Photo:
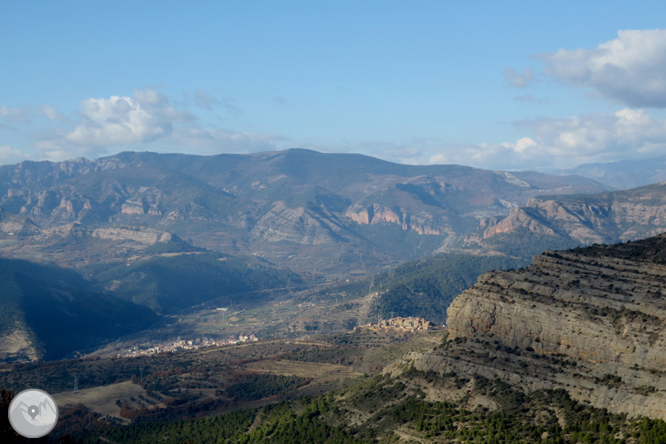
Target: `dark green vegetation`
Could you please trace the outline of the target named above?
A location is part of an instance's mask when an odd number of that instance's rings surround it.
[[[88,269],[88,272],[101,288],[110,289],[116,296],[150,308],[159,313],[169,313],[213,300],[222,306],[241,304],[258,303],[260,298],[256,295],[249,299],[244,293],[283,287],[296,287],[304,284],[303,278],[290,271],[278,269],[260,259],[252,257],[231,257],[208,252],[193,254],[183,254],[171,257],[160,256],[128,265],[122,263],[112,267],[97,267]],[[271,296],[267,294],[263,298]]]
[[[223,306],[245,306],[265,302],[273,297],[268,290],[282,287],[297,288],[305,284],[302,278],[289,270],[280,270],[258,258],[251,257],[239,258],[204,252],[195,252],[166,256],[158,256],[128,265],[123,262],[114,266],[104,265],[91,266],[86,269],[87,280],[74,271],[48,265],[41,265],[27,261],[0,259],[0,277],[2,284],[0,295],[0,331],[6,350],[4,360],[23,360],[40,356],[47,360],[62,358],[74,352],[99,346],[109,341],[148,328],[160,319],[155,313],[171,313],[213,300]]]
[[[532,233],[525,229],[520,228],[513,231],[496,235],[482,241],[482,245],[486,248],[497,251],[500,251],[510,256],[524,258],[524,262],[521,266],[529,265],[533,256],[540,254],[546,250],[564,250],[580,246],[581,242],[566,235],[556,237],[543,235]]]
[[[0,281],[2,285],[0,293],[0,333],[3,337],[4,347],[13,348],[13,341],[20,341],[16,336],[23,336],[32,342],[34,348],[47,359],[61,358],[71,352],[96,346],[119,337],[148,327],[158,319],[152,311],[104,293],[92,291],[89,284],[77,273],[56,267],[40,265],[24,261],[0,259]],[[22,359],[25,350],[10,354],[9,358]]]
[[[428,335],[409,335],[403,338],[384,337],[382,341],[375,341],[374,336],[355,333],[353,343],[348,344],[342,337],[319,337],[313,342],[273,341],[155,355],[149,357],[114,359],[81,359],[5,366],[0,373],[0,386],[17,392],[27,387],[38,387],[71,399],[75,375],[80,391],[90,393],[84,396],[95,406],[99,406],[103,397],[116,409],[115,417],[110,418],[99,414],[95,407],[59,405],[61,412],[66,411],[69,419],[60,421],[54,437],[69,432],[80,437],[92,430],[98,435],[118,423],[120,419],[127,418],[138,423],[163,424],[167,428],[171,427],[171,422],[191,418],[218,416],[232,410],[252,408],[341,387],[344,381],[358,377],[363,373],[377,372],[385,365],[408,350],[421,348],[433,341]],[[96,393],[98,387],[121,382],[125,388],[129,380],[134,381],[135,393],[130,400],[130,395],[106,395],[104,386]],[[234,428],[234,434],[242,429]],[[119,430],[137,430],[124,428]]]
[[[218,416],[169,422],[154,421],[140,422],[130,426],[108,428],[78,437],[83,442],[96,442],[100,435],[107,441],[119,443],[201,443],[216,442],[239,443],[387,443],[402,440],[441,443],[543,444],[576,443],[636,443],[653,444],[666,442],[666,422],[651,419],[632,420],[623,415],[616,415],[575,402],[563,391],[537,391],[528,395],[513,389],[505,383],[478,377],[471,381],[451,375],[442,376],[409,370],[396,378],[381,376],[369,378],[350,388],[313,397],[308,396],[255,409],[237,411]],[[428,387],[442,387],[473,384],[475,395],[484,397],[497,406],[492,408],[469,404],[469,395],[454,401],[429,401],[420,389]],[[414,379],[422,385],[414,386]]]
[[[306,378],[302,378],[294,376],[290,376],[258,374],[245,374],[235,379],[231,385],[225,389],[225,395],[235,402],[253,401],[278,395],[292,390],[309,382]]]
[[[591,246],[573,249],[571,252],[594,257],[610,257],[628,260],[635,260],[663,265],[666,264],[666,235],[662,235],[643,240],[630,241],[623,243],[608,245],[603,245],[595,244]]]
[[[475,283],[478,277],[486,271],[513,268],[527,265],[528,261],[504,256],[486,256],[441,254],[424,260],[409,262],[396,268],[392,274],[386,274],[386,280],[382,287],[380,302],[381,317],[388,318],[394,316],[415,316],[424,318],[438,324],[442,323],[446,317],[446,310],[455,297],[461,292]]]
[[[405,263],[390,271],[381,272],[370,277],[335,286],[319,292],[316,296],[335,297],[341,295],[350,300],[375,292],[378,296],[377,305],[372,305],[372,313],[374,320],[378,314],[383,318],[415,316],[424,318],[437,324],[442,324],[446,319],[446,309],[458,294],[475,283],[478,277],[487,271],[517,268],[529,265],[531,258],[521,258],[498,255],[489,256],[466,254],[439,254],[431,257]],[[349,306],[350,312],[358,309],[354,306]]]
[[[460,375],[417,371],[411,366],[390,376],[380,374],[381,367],[397,358],[394,351],[378,359],[382,352],[395,347],[395,340],[388,337],[372,346],[374,334],[353,334],[320,337],[311,343],[261,343],[140,358],[111,360],[99,359],[16,365],[11,373],[1,372],[0,386],[42,385],[55,392],[59,373],[64,384],[73,372],[79,374],[84,388],[110,382],[109,373],[119,382],[129,377],[147,391],[133,399],[118,399],[121,417],[133,419],[132,425],[119,425],[117,420],[104,417],[82,405],[62,406],[61,421],[51,437],[51,442],[97,443],[102,442],[125,443],[276,443],[383,443],[402,442],[527,444],[592,443],[666,443],[666,423],[660,420],[630,418],[575,402],[563,390],[535,391],[527,394],[501,381]],[[313,369],[333,363],[364,371],[354,377],[346,376],[346,384],[334,386],[321,385],[331,369],[315,374]],[[402,353],[442,341],[441,333],[432,333],[405,341]],[[0,430],[2,442],[23,442],[5,427]],[[312,378],[281,373],[286,369],[291,372],[311,371]],[[12,394],[4,392],[5,410]],[[165,403],[165,407],[154,406],[158,402]]]

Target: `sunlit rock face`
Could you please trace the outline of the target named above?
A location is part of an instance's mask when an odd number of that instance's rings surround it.
[[[549,251],[535,258],[532,266],[521,270],[486,273],[479,278],[477,284],[460,294],[448,309],[449,342],[445,348],[412,357],[416,367],[446,373],[452,371],[501,378],[529,390],[544,388],[564,388],[575,398],[615,412],[666,418],[666,263],[666,235],[645,240],[610,246],[597,246],[560,252]]]

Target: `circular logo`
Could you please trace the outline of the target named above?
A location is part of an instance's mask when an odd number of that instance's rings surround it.
[[[49,394],[41,390],[35,389],[28,389],[21,392],[14,397],[9,407],[9,421],[14,430],[19,434],[28,438],[38,438],[44,436],[53,430],[58,420],[58,409],[55,401]]]

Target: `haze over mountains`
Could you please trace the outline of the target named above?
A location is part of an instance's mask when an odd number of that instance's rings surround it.
[[[0,167],[0,248],[6,256],[33,257],[34,250],[55,252],[73,238],[98,244],[96,258],[52,255],[47,259],[74,267],[95,261],[125,260],[130,252],[118,250],[132,244],[178,243],[181,250],[185,243],[231,254],[255,254],[279,265],[307,271],[336,272],[423,256],[460,247],[465,237],[489,222],[487,218],[508,215],[511,208],[520,206],[536,195],[593,193],[607,190],[597,182],[577,176],[560,177],[530,172],[511,173],[451,165],[413,166],[396,164],[357,154],[325,154],[299,149],[247,155],[192,156],[176,154],[126,153],[95,160],[79,159],[57,163],[28,162]]]
[[[623,160],[614,162],[606,163],[583,164],[575,168],[564,170],[563,174],[575,174],[590,178],[616,189],[627,189],[657,183],[666,180],[666,157],[655,158],[636,160]]]
[[[531,199],[527,205],[513,210],[510,215],[482,231],[482,243],[491,243],[497,239],[521,236],[534,236],[564,243],[583,245],[595,243],[613,243],[655,236],[666,230],[666,182],[631,189],[597,194],[568,196],[542,196]]]

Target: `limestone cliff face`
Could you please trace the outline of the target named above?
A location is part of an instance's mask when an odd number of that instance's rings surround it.
[[[548,252],[535,258],[533,265],[524,270],[488,273],[480,277],[476,285],[459,295],[448,309],[449,342],[445,349],[412,356],[417,368],[447,372],[453,371],[501,378],[527,389],[564,388],[575,398],[613,411],[666,419],[666,267],[666,235],[651,239],[608,247],[598,246],[561,252]]]
[[[495,224],[484,229],[482,237],[486,239],[502,233],[509,233],[522,229],[532,233],[541,235],[570,237],[584,244],[601,243],[609,243],[653,236],[666,230],[666,181],[659,184],[628,190],[589,196],[542,198],[534,198],[529,200],[526,206],[513,209],[510,215]]]
[[[112,228],[100,228],[93,231],[91,236],[98,238],[119,241],[131,240],[140,244],[151,245],[160,242],[169,242],[175,239],[176,237],[170,233],[144,227],[140,228],[128,228],[114,227]]]
[[[66,223],[46,228],[39,227],[30,218],[0,212],[0,256],[55,263],[64,267],[77,268],[88,265],[93,261],[100,263],[150,257],[156,253],[150,253],[150,247],[156,246],[160,249],[167,251],[171,248],[181,251],[185,249],[196,250],[177,236],[169,232],[148,227],[121,225],[98,228],[77,222]]]
[[[281,201],[276,201],[272,207],[256,224],[251,231],[251,237],[259,241],[264,240],[270,242],[288,241],[308,245],[317,245],[329,243],[334,241],[336,231],[340,231],[339,227],[324,218],[320,217],[315,213],[303,207],[291,208]]]
[[[364,208],[354,207],[347,210],[345,216],[355,223],[363,225],[370,225],[383,223],[396,224],[400,226],[403,231],[413,231],[421,235],[441,235],[446,233],[445,227],[438,226],[434,223],[432,215],[424,211],[412,214],[407,210],[403,208],[387,208],[377,204],[373,204]]]

